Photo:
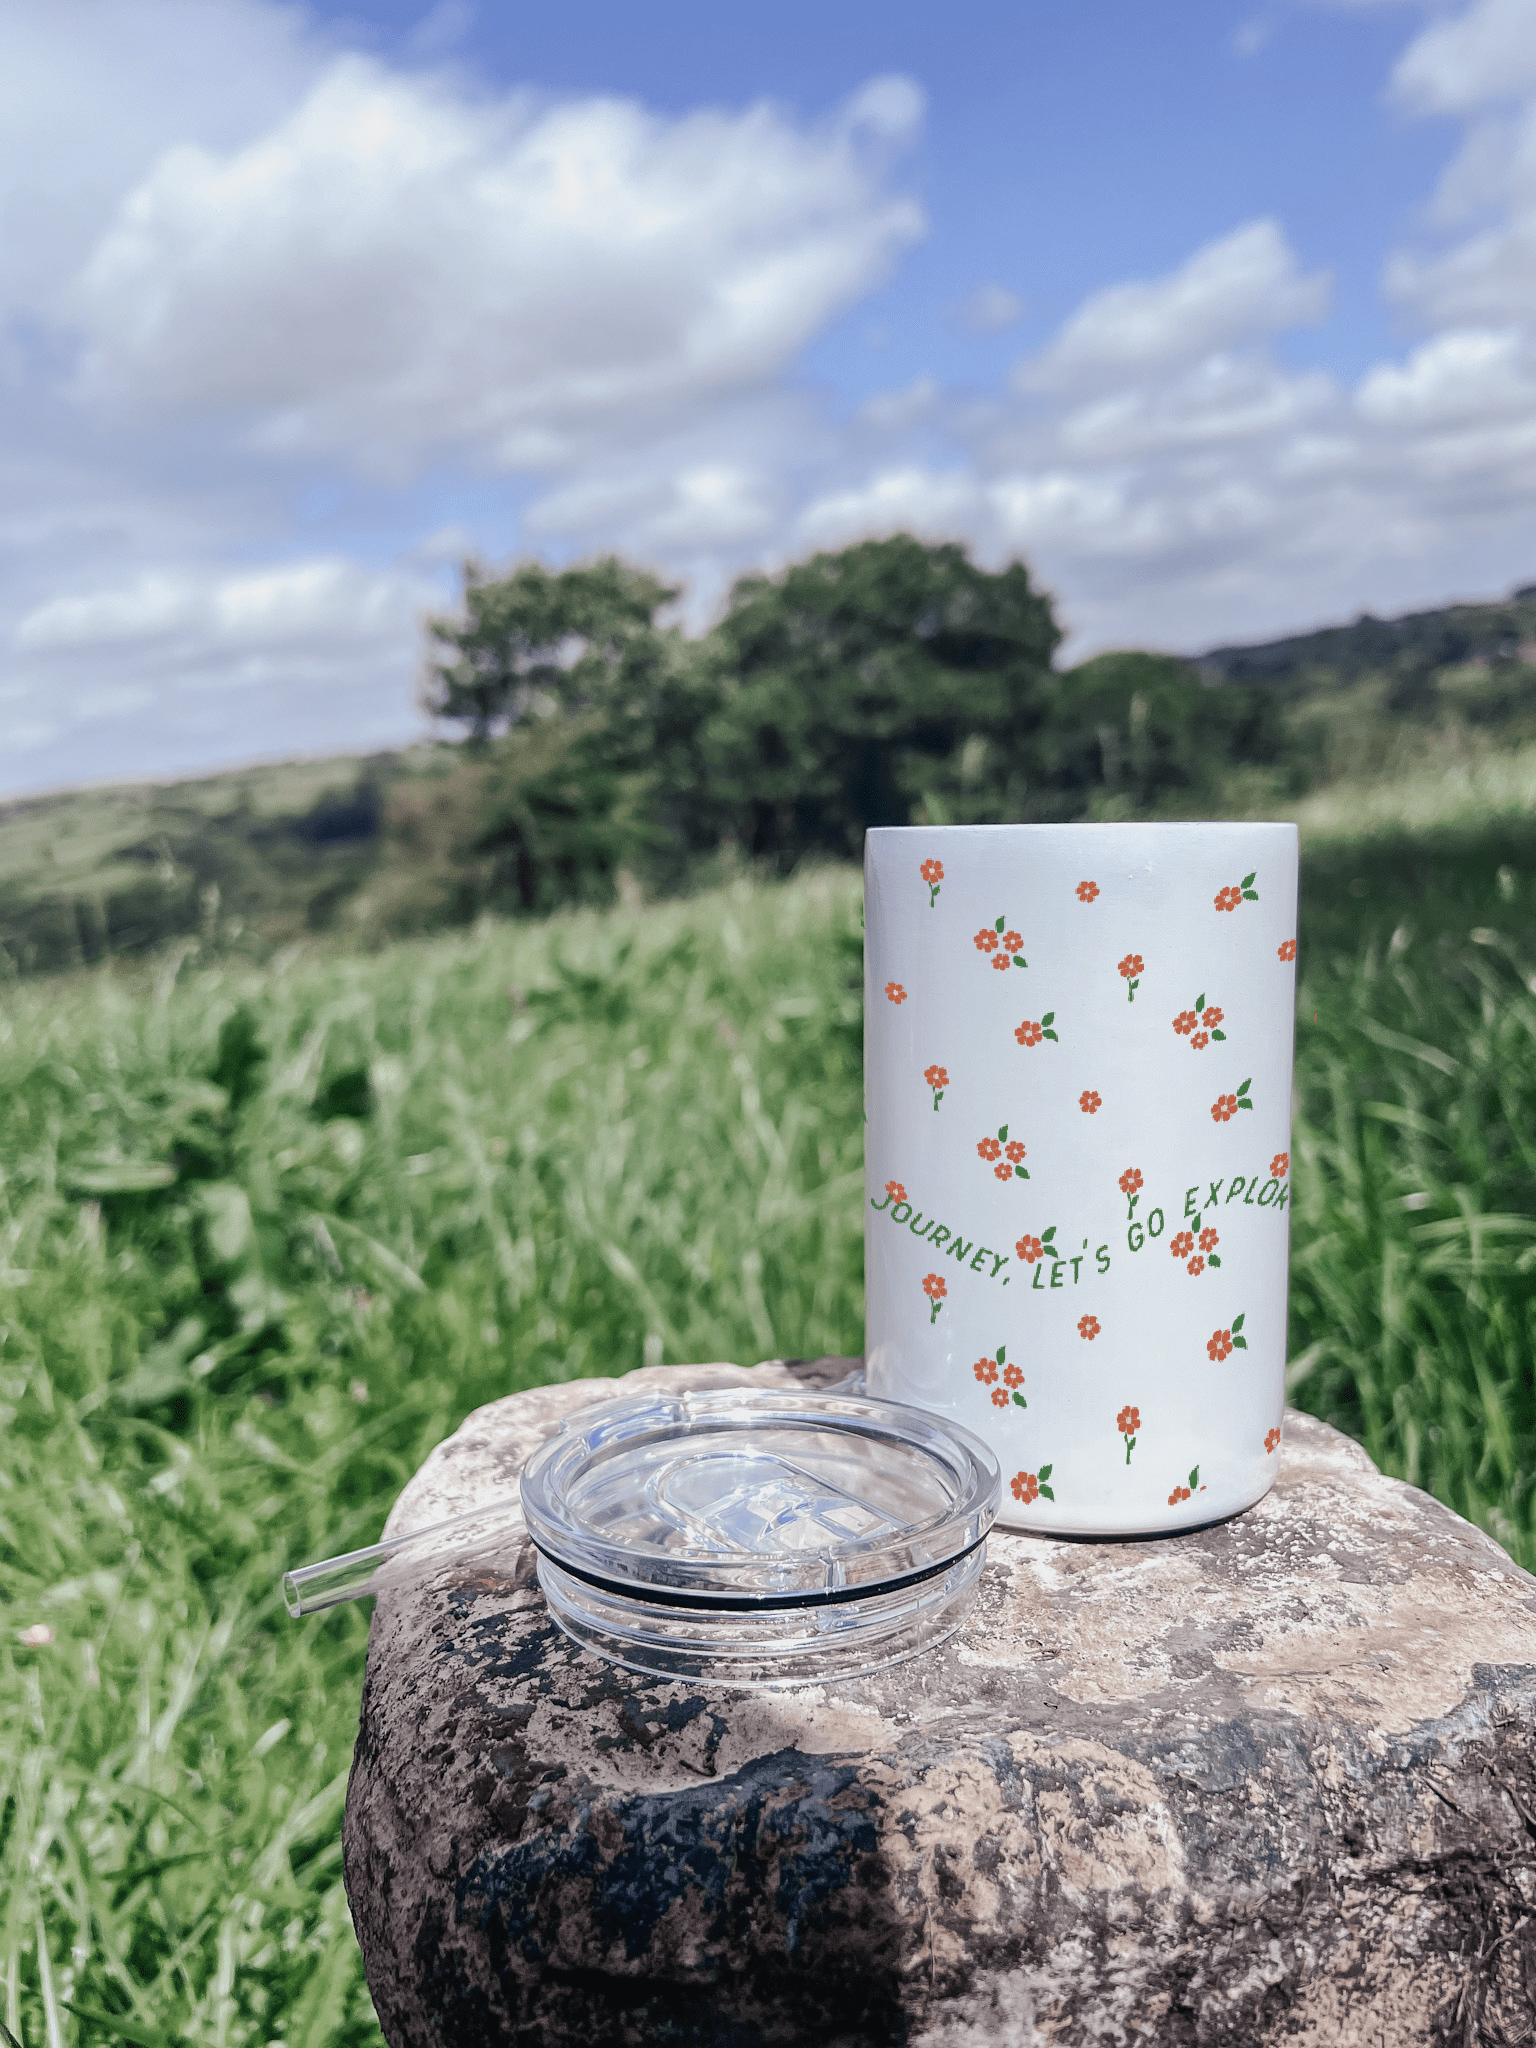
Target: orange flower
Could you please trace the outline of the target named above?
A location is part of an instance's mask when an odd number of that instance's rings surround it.
[[[1203,1012],[1202,1023],[1211,1030],[1216,1029],[1223,1021],[1224,1013],[1220,1006],[1208,1005]]]
[[[1020,952],[1023,944],[1022,937],[1017,931],[1009,930],[1002,935],[1002,950],[1010,955]]]
[[[998,1375],[998,1369],[994,1361],[984,1358],[975,1363],[973,1370],[977,1381],[989,1385],[996,1382]]]
[[[1129,1196],[1139,1190],[1143,1184],[1143,1176],[1141,1170],[1136,1168],[1128,1168],[1119,1178],[1118,1185],[1121,1191]]]
[[[1214,900],[1215,908],[1219,911],[1233,911],[1242,900],[1242,892],[1238,886],[1227,886],[1220,890]]]
[[[1007,1144],[1005,1149],[1006,1157],[1015,1164],[1020,1163],[1026,1156],[1026,1146],[1019,1140],[1010,1140]]]
[[[938,1065],[931,1065],[925,1070],[924,1079],[931,1088],[942,1089],[948,1087],[948,1077],[946,1069]]]
[[[1193,1034],[1190,1040],[1192,1049],[1199,1051],[1205,1049],[1210,1041],[1210,1033],[1202,1030]]]
[[[1187,1261],[1187,1270],[1192,1277],[1197,1277],[1203,1272],[1205,1265],[1205,1260],[1202,1255],[1196,1254]]]
[[[1010,1487],[1015,1499],[1025,1505],[1033,1503],[1039,1496],[1039,1484],[1036,1474],[1021,1472],[1016,1474],[1010,1483]]]
[[[1037,1021],[1025,1020],[1014,1032],[1016,1039],[1022,1046],[1031,1047],[1042,1042],[1043,1033],[1041,1024]]]
[[[1297,950],[1297,941],[1293,937],[1282,942],[1277,950],[1277,957],[1282,961],[1292,961],[1296,958]]]
[[[1210,1113],[1213,1120],[1220,1122],[1230,1121],[1239,1106],[1236,1094],[1225,1094],[1218,1097],[1211,1107]]]
[[[935,859],[924,860],[921,866],[921,874],[923,879],[930,884],[940,882],[943,878],[944,870],[941,862]]]
[[[1289,1163],[1289,1152],[1280,1152],[1273,1156],[1270,1169],[1271,1176],[1276,1179],[1284,1177],[1288,1171]]]
[[[907,998],[907,992],[901,984],[891,981],[886,984],[885,992],[889,1000],[894,1004],[898,1005]]]
[[[1193,1032],[1199,1022],[1199,1016],[1195,1011],[1187,1009],[1178,1014],[1172,1022],[1174,1031],[1181,1035],[1187,1035]]]
[[[941,1300],[947,1296],[947,1282],[943,1277],[935,1273],[930,1273],[923,1279],[922,1288],[931,1300]]]
[[[1144,959],[1138,954],[1131,953],[1126,955],[1118,965],[1118,971],[1126,980],[1139,976],[1144,972]]]
[[[1009,1389],[1016,1389],[1024,1383],[1025,1376],[1017,1365],[1010,1364],[1005,1367],[1003,1373],[1003,1382]]]
[[[1014,1176],[1014,1167],[1009,1163],[1005,1161],[996,1165],[993,1169],[995,1177],[1003,1181],[1011,1180]]]
[[[1219,1243],[1219,1236],[1217,1230],[1213,1227],[1205,1227],[1199,1233],[1199,1247],[1202,1252],[1208,1253],[1215,1249]]]
[[[1077,885],[1076,894],[1079,900],[1084,903],[1091,903],[1101,893],[1098,884],[1091,880],[1084,880]]]
[[[1187,1258],[1194,1248],[1194,1236],[1189,1230],[1180,1230],[1170,1242],[1170,1254],[1179,1261]]]
[[[893,1179],[885,1184],[885,1191],[894,1203],[904,1202],[907,1198],[904,1185]]]
[[[1026,1235],[1016,1242],[1016,1253],[1020,1260],[1031,1265],[1044,1257],[1044,1249],[1042,1241],[1039,1237]]]
[[[975,933],[973,943],[980,952],[987,953],[994,951],[998,944],[998,938],[996,932],[990,928],[982,928]]]
[[[1264,1442],[1266,1453],[1272,1454],[1281,1441],[1281,1430],[1277,1427],[1271,1429],[1266,1435]]]
[[[1002,1387],[997,1387],[992,1390],[991,1399],[993,1406],[1000,1408],[1007,1408],[1010,1404],[1010,1398],[1008,1392]]]
[[[1129,1436],[1137,1434],[1142,1426],[1138,1407],[1128,1404],[1117,1415],[1117,1428],[1120,1433]]]
[[[978,1154],[983,1160],[994,1161],[1000,1158],[1002,1153],[1002,1145],[996,1138],[988,1137],[978,1142],[977,1147]]]
[[[1191,1490],[1188,1486],[1178,1485],[1168,1497],[1168,1505],[1175,1506],[1191,1498]]]
[[[1000,951],[992,956],[991,964],[994,970],[1006,972],[1012,963],[1008,953]]]
[[[1099,1093],[1093,1090],[1084,1090],[1079,1096],[1079,1106],[1081,1111],[1086,1114],[1095,1114],[1101,1106],[1102,1099]]]
[[[1077,1327],[1080,1338],[1089,1341],[1094,1340],[1100,1332],[1101,1327],[1097,1318],[1092,1315],[1085,1315],[1079,1319]]]
[[[1231,1329],[1216,1329],[1207,1343],[1208,1357],[1214,1362],[1222,1362],[1233,1353],[1234,1348]]]

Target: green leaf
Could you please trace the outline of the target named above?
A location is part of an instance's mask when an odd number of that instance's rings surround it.
[[[1236,1092],[1240,1098],[1247,1092],[1251,1085],[1251,1076],[1238,1084]]]
[[[1203,1011],[1205,1004],[1205,997],[1203,993],[1197,997],[1195,1007],[1197,1012]]]
[[[1043,1016],[1041,1020],[1042,1028],[1052,1025],[1054,1021],[1054,1011],[1047,1011]]]
[[[1217,1254],[1213,1253],[1208,1256],[1208,1263],[1211,1267],[1220,1269],[1221,1264],[1220,1258]]]
[[[1246,889],[1243,893],[1243,900],[1258,902],[1259,898],[1256,891]]]
[[[1253,1106],[1252,1101],[1244,1097],[1240,1096],[1238,1100],[1238,1108],[1244,1110],[1252,1110]]]
[[[1012,965],[1017,968],[1027,968],[1028,964],[1027,959],[1020,953],[1013,956]]]
[[[1008,1133],[1008,1127],[1006,1124],[998,1129],[997,1136],[999,1141],[1006,1141]]]
[[[1234,1334],[1242,1329],[1245,1319],[1245,1312],[1242,1312],[1235,1318],[1231,1328]]]
[[[1226,1038],[1226,1034],[1218,1028],[1212,1030],[1211,1035],[1214,1040],[1221,1042],[1225,1042]]]
[[[1021,1408],[1027,1408],[1027,1402],[1021,1394],[1015,1391],[1012,1396],[1013,1403]]]
[[[999,1346],[995,1355],[997,1363],[1001,1366],[1006,1362],[1006,1346]]]
[[[1043,1487],[1044,1482],[1049,1478],[1053,1469],[1053,1465],[1048,1463],[1040,1467],[1037,1476]]]
[[[95,2027],[101,2028],[117,2038],[135,2044],[137,2048],[168,2048],[169,2037],[165,2033],[133,2023],[127,2016],[112,2015],[68,2000],[60,2000],[64,2008]]]
[[[70,1189],[89,1195],[146,1193],[172,1186],[177,1178],[176,1168],[163,1162],[136,1160],[103,1160],[98,1157],[66,1169],[61,1177]]]
[[[1000,916],[996,921],[995,930],[1000,933],[1005,929],[1006,917]]]
[[[1050,1244],[1056,1235],[1057,1226],[1051,1226],[1042,1233],[1042,1243],[1046,1244]]]
[[[1245,1337],[1234,1335],[1233,1340],[1234,1349],[1244,1349],[1248,1348]]]
[[[1015,1176],[1026,1179],[1030,1178],[1029,1171],[1022,1166],[1015,1166]]]
[[[1245,890],[1252,888],[1256,878],[1256,870],[1250,872],[1242,881],[1240,887]]]
[[[1039,1489],[1041,1497],[1051,1501],[1054,1505],[1055,1497],[1054,1492],[1049,1486],[1042,1484]]]
[[[1043,1038],[1055,1042],[1059,1042],[1058,1034],[1052,1029],[1044,1029],[1042,1034]]]
[[[1192,1469],[1187,1482],[1192,1491],[1198,1489],[1199,1479],[1199,1468],[1198,1465]]]

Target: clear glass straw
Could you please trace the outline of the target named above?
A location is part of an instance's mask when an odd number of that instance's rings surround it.
[[[448,1564],[458,1566],[491,1553],[504,1553],[527,1535],[520,1499],[512,1494],[487,1505],[361,1549],[300,1567],[283,1575],[282,1590],[288,1613],[296,1618],[386,1590],[396,1591],[424,1582]]]

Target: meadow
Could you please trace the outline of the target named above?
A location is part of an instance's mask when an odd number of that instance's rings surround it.
[[[521,1385],[667,1360],[853,1352],[861,1333],[859,878],[832,867],[774,886],[741,881],[690,900],[479,928],[359,956],[321,938],[252,964],[177,947],[139,965],[9,985],[0,1001],[0,2015],[24,2048],[75,2041],[360,2044],[378,2039],[341,1891],[339,1828],[367,1638],[363,1607],[291,1624],[276,1591],[285,1566],[371,1539],[402,1480],[469,1408]],[[1293,1399],[1357,1435],[1383,1467],[1430,1489],[1535,1566],[1536,826],[1516,820],[1310,847],[1304,863],[1291,1334]]]

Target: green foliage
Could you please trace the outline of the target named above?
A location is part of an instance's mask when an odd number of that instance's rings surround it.
[[[468,1409],[523,1385],[672,1359],[856,1350],[860,1326],[861,1154],[857,883],[837,875],[769,894],[741,886],[695,905],[406,945],[384,957],[194,970],[167,957],[158,986],[136,991],[109,971],[53,986],[13,985],[0,1009],[0,2019],[29,2048],[78,2039],[338,2044],[378,2041],[340,1886],[339,1828],[368,1622],[358,1609],[291,1624],[276,1589],[288,1565],[372,1539],[403,1480]]]
[[[435,616],[428,621],[429,635],[446,654],[431,666],[427,703],[437,717],[466,724],[475,740],[484,741],[497,726],[513,726],[528,716],[583,709],[626,686],[626,670],[634,653],[645,662],[657,611],[678,593],[611,557],[586,566],[553,573],[536,563],[520,564],[504,577],[490,579],[473,563],[466,566],[462,617]]]

